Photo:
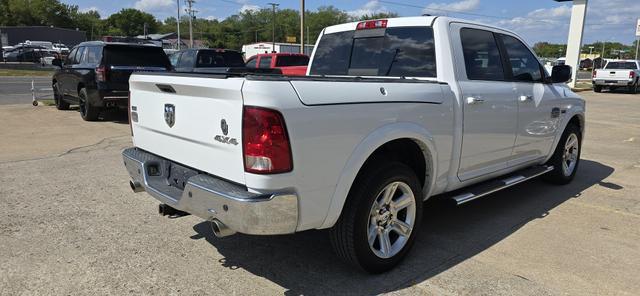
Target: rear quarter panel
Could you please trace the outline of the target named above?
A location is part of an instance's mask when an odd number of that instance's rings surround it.
[[[257,192],[285,189],[295,190],[299,194],[300,218],[297,231],[315,228],[324,228],[332,226],[338,218],[350,187],[358,172],[370,154],[383,144],[395,139],[410,138],[420,142],[425,149],[431,149],[430,154],[434,156],[434,169],[441,166],[445,171],[428,172],[445,179],[451,157],[453,118],[453,97],[445,94],[451,94],[447,85],[429,83],[421,101],[405,102],[385,102],[371,95],[367,100],[365,95],[373,93],[372,89],[379,93],[379,85],[368,85],[358,82],[351,82],[351,92],[347,93],[333,82],[315,83],[309,93],[322,94],[328,98],[342,99],[345,104],[304,105],[289,81],[263,81],[247,80],[243,88],[244,105],[255,105],[279,110],[284,116],[291,143],[294,167],[292,172],[278,175],[260,175],[245,173],[246,186]],[[358,103],[347,104],[350,98]],[[283,91],[287,87],[292,91]]]

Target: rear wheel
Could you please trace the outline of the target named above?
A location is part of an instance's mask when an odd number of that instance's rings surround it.
[[[55,105],[58,110],[68,110],[69,108],[69,103],[65,101],[64,100],[64,95],[60,93],[58,81],[53,84],[53,92]]]
[[[580,159],[582,134],[581,136],[580,128],[575,124],[570,123],[565,130],[560,140],[552,157],[547,164],[555,167],[552,171],[544,175],[544,179],[550,183],[562,185],[567,184],[573,180],[577,171]]]
[[[79,106],[80,114],[83,120],[88,121],[96,121],[98,118],[100,112],[100,108],[93,106],[88,98],[87,92],[85,88],[82,88],[79,93]]]
[[[401,262],[413,245],[422,217],[422,201],[421,188],[418,180],[413,171],[407,166],[398,162],[391,162],[376,166],[369,166],[363,175],[359,177],[351,190],[340,219],[330,231],[332,245],[338,256],[348,263],[371,273],[381,273],[389,270]]]
[[[601,93],[602,91],[602,86],[596,85],[594,85],[594,91],[598,93]]]

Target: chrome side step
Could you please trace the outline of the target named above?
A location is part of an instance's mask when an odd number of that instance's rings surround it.
[[[553,170],[554,166],[536,166],[534,167],[528,168],[509,175],[505,178],[484,182],[470,187],[462,192],[451,197],[452,200],[455,201],[456,205],[460,205],[498,191],[512,186],[547,173]]]

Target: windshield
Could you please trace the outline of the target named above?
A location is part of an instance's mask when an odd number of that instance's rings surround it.
[[[105,46],[104,51],[105,63],[109,65],[118,66],[158,67],[170,68],[170,64],[168,59],[162,48],[158,47],[136,46]]]
[[[634,62],[610,62],[606,65],[605,69],[626,69],[633,70],[638,69],[636,63]]]
[[[199,68],[222,67],[244,67],[245,65],[242,55],[238,52],[232,51],[219,51],[208,50],[204,51],[201,51],[198,53],[196,67]]]
[[[278,56],[276,62],[276,67],[293,66],[307,66],[309,62],[309,57],[304,55],[292,55],[290,56]]]
[[[359,34],[364,37],[358,37],[357,31],[347,31],[323,35],[316,49],[310,72],[311,75],[350,75],[354,76],[435,77],[436,73],[435,48],[432,28],[424,27],[396,27],[386,29],[383,34]]]

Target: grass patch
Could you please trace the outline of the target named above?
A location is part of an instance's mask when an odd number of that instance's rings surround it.
[[[576,88],[583,89],[581,88],[590,89],[592,88],[592,83],[590,82],[580,82],[576,83]]]
[[[33,70],[13,69],[0,69],[0,76],[37,76],[41,77],[52,76],[54,72],[53,70]]]
[[[42,100],[38,100],[39,104],[41,104],[45,106],[55,106],[55,101],[52,99],[46,99]]]

